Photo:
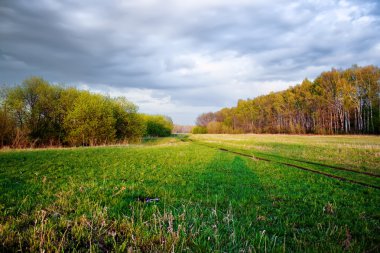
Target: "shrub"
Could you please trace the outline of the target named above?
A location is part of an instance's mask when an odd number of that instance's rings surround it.
[[[76,101],[73,110],[68,113],[65,119],[64,124],[67,131],[67,140],[72,145],[93,145],[106,144],[114,141],[116,132],[115,125],[116,120],[113,116],[110,102],[106,100],[103,96],[92,94],[88,92],[82,92]]]
[[[207,128],[202,126],[196,126],[192,129],[192,133],[195,134],[206,134],[207,132]]]
[[[146,129],[145,136],[162,137],[170,136],[173,129],[173,123],[171,119],[162,115],[144,115],[145,123],[146,125]]]

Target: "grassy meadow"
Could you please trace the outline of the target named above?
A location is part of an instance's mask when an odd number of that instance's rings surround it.
[[[223,135],[192,135],[146,140],[142,145],[34,150],[0,150],[0,252],[26,251],[133,252],[211,252],[347,252],[380,251],[380,189],[373,188],[302,170],[282,164],[288,163],[375,186],[380,186],[380,137],[370,136]],[[254,156],[248,157],[220,150],[221,148]],[[328,166],[344,167],[354,171],[338,170]],[[270,159],[265,162],[254,157]]]

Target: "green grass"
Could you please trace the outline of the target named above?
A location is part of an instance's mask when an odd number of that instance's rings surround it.
[[[191,135],[192,139],[221,145],[227,147],[232,147],[248,151],[252,154],[268,154],[278,156],[285,158],[294,158],[351,168],[359,171],[363,171],[380,174],[380,136],[363,136],[359,135],[353,136],[327,136],[313,135],[309,136],[301,135],[285,135],[255,134],[247,135]]]
[[[16,251],[88,251],[152,251],[161,252],[176,251],[205,252],[209,251],[230,252],[306,252],[322,252],[379,250],[380,238],[380,190],[356,185],[278,164],[250,159],[193,143],[183,142],[176,138],[146,140],[142,146],[83,148],[0,152],[0,246],[3,252]],[[362,167],[369,171],[378,171],[378,165],[372,166],[374,157],[361,157],[370,160]],[[138,200],[146,197],[159,198],[158,202],[148,203]],[[198,139],[215,141],[216,136],[190,136]],[[360,153],[343,162],[349,164],[356,160]],[[296,151],[288,151],[283,156],[296,155]],[[304,156],[310,160],[316,160],[317,156]],[[338,137],[330,139],[341,145]],[[277,145],[285,144],[293,145],[282,140]],[[228,146],[230,141],[224,140],[222,144]]]
[[[380,159],[378,154],[380,153],[380,138],[372,136],[310,136],[288,135],[193,135],[190,139],[199,144],[217,148],[222,148],[238,152],[260,158],[268,159],[273,162],[282,163],[289,163],[293,165],[300,166],[311,170],[318,171],[332,175],[367,184],[380,188]],[[353,171],[347,171],[341,170],[339,168],[345,168]],[[361,173],[369,173],[377,176],[370,176]],[[338,168],[328,167],[330,166],[338,166]]]

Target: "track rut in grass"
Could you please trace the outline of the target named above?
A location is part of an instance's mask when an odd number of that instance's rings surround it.
[[[270,156],[276,158],[289,160],[314,165],[320,166],[325,168],[329,168],[331,169],[345,171],[359,174],[369,176],[369,177],[380,178],[380,175],[378,174],[373,173],[369,172],[359,171],[352,169],[342,167],[331,165],[329,165],[321,163],[299,159],[284,157],[276,155],[270,154],[261,153],[257,153],[257,154],[266,156]],[[209,147],[213,147],[213,146],[202,143],[203,144]],[[269,159],[261,158],[261,160],[271,160]],[[253,155],[246,155],[249,156],[255,156]],[[229,150],[229,151],[234,152],[236,151],[233,151]],[[193,142],[195,141],[191,140],[189,140]],[[255,158],[258,158],[256,155]]]
[[[331,165],[324,164],[316,162],[298,159],[283,157],[271,154],[262,154],[265,155],[270,156],[282,159],[292,160],[293,161],[305,163],[315,165],[338,170],[351,172],[359,174],[366,175],[371,177],[375,177],[380,178],[380,175],[375,173],[359,171],[352,169],[342,167]]]
[[[258,157],[253,155],[245,154],[240,152],[229,150],[225,148],[221,148],[205,144],[206,143],[195,142],[194,140],[188,139],[193,143],[211,148],[213,148],[226,152],[242,156],[264,161],[271,162],[291,167],[306,171],[325,176],[331,178],[338,179],[338,180],[360,185],[367,187],[376,189],[380,189],[380,187],[378,186],[372,185],[365,183],[346,178],[327,173],[320,171],[304,167],[294,164],[283,162],[276,161],[265,158]],[[321,164],[317,164],[317,165],[335,169],[337,169],[329,166],[325,166]],[[373,177],[372,174],[370,175],[356,171],[354,171],[355,172]],[[345,171],[354,172],[351,170],[347,169]],[[289,160],[293,160],[297,161],[298,160],[292,159]],[[310,162],[311,165],[314,162]]]

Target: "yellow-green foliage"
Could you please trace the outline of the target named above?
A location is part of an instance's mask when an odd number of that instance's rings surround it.
[[[174,126],[172,120],[169,118],[162,115],[144,115],[144,119],[146,126],[146,131],[145,135],[148,136],[163,137],[170,136]]]
[[[67,132],[67,140],[72,145],[94,145],[110,143],[114,141],[116,132],[115,125],[116,121],[113,115],[111,104],[111,102],[101,95],[90,94],[89,92],[81,92],[81,93],[75,102],[72,110],[68,112],[68,113],[64,120],[64,125]]]
[[[192,133],[195,134],[206,134],[207,132],[207,128],[202,126],[195,126],[194,128],[193,126]]]
[[[372,65],[363,67],[354,66],[345,70],[338,70],[334,69],[322,73],[312,82],[306,78],[302,83],[279,92],[273,92],[269,94],[246,100],[240,99],[235,107],[222,109],[214,113],[203,113],[197,119],[197,125],[207,127],[209,133],[284,133],[303,134],[308,133],[321,134],[354,133],[380,134],[380,102],[379,98],[380,88],[380,68]]]
[[[124,140],[130,142],[134,142],[139,141],[144,134],[146,130],[146,125],[144,121],[144,116],[138,113],[138,108],[136,105],[129,101],[124,97],[117,97],[112,101],[113,115],[116,120],[115,124],[116,134],[116,138],[119,140]]]
[[[0,146],[6,145],[15,147],[42,146],[79,145],[95,145],[119,142],[135,142],[140,140],[146,129],[142,116],[137,113],[137,106],[122,97],[114,98],[75,89],[51,84],[39,77],[32,77],[25,80],[22,85],[2,90],[0,104]]]

